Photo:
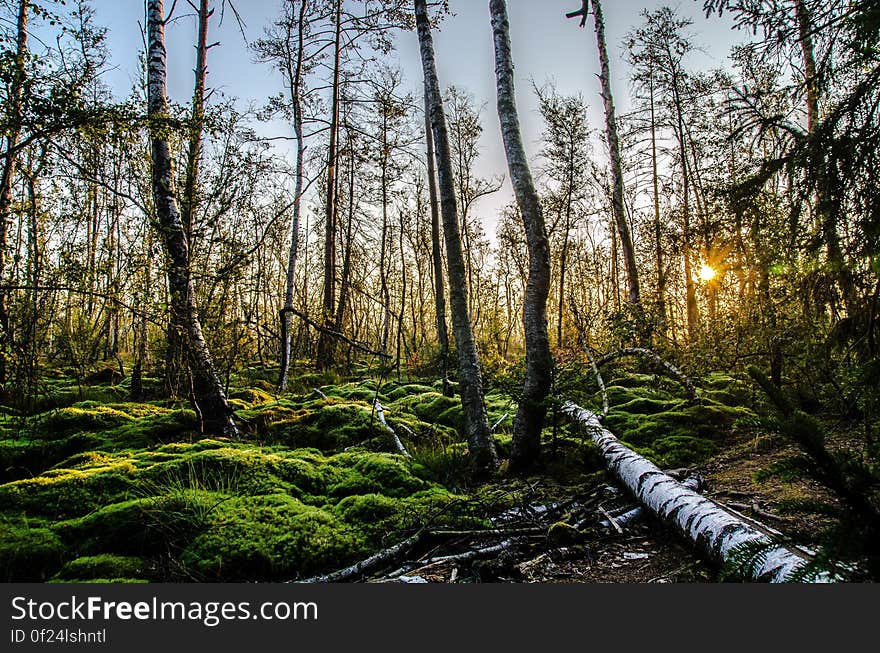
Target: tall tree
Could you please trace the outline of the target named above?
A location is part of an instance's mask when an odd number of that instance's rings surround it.
[[[449,338],[446,317],[445,283],[443,271],[440,214],[439,201],[437,197],[435,151],[432,131],[428,96],[426,91],[424,97],[425,130],[427,165],[427,183],[428,187],[431,222],[431,254],[434,290],[435,316],[437,335],[440,348],[440,367],[443,395],[451,395],[451,387],[448,376]]]
[[[194,88],[192,97],[184,183],[180,204],[181,219],[191,253],[195,246],[193,235],[193,219],[198,207],[199,185],[199,178],[202,155],[205,112],[209,21],[214,12],[209,6],[209,0],[199,0],[196,14],[197,20],[196,64],[194,72]],[[165,360],[165,376],[170,396],[176,396],[185,393],[186,377],[185,371],[186,365],[184,348],[180,336],[182,329],[178,324],[170,323],[167,332],[167,346]]]
[[[291,205],[290,237],[288,251],[283,304],[279,313],[280,331],[280,358],[279,373],[276,386],[280,393],[287,390],[291,360],[291,329],[294,310],[296,267],[299,250],[299,239],[302,199],[305,183],[305,157],[306,147],[304,127],[305,76],[310,64],[306,51],[306,41],[310,31],[310,23],[312,16],[309,11],[309,0],[299,0],[298,5],[294,7],[296,0],[285,0],[281,16],[267,36],[256,43],[255,48],[262,59],[273,62],[283,75],[288,94],[289,107],[296,144],[296,158],[294,176],[294,195]]]
[[[526,352],[526,372],[523,392],[515,419],[511,455],[511,469],[517,470],[525,469],[532,465],[540,454],[540,438],[547,409],[546,402],[552,383],[553,364],[547,331],[546,305],[550,287],[550,260],[549,247],[540,200],[535,188],[522,140],[516,105],[508,18],[505,0],[490,0],[489,6],[492,20],[494,42],[498,113],[511,179],[525,229],[529,251],[529,273],[524,299],[523,316]]]
[[[326,329],[320,333],[316,362],[318,369],[327,369],[332,366],[334,358],[334,340],[327,332],[335,330],[334,319],[336,304],[336,227],[337,218],[336,175],[338,159],[338,142],[340,107],[340,87],[343,41],[342,18],[342,8],[343,0],[336,0],[335,17],[335,34],[333,44],[333,76],[331,90],[331,116],[327,162],[325,206],[324,277],[323,281],[322,322]]]
[[[581,96],[562,96],[551,86],[538,89],[539,109],[545,125],[541,155],[544,160],[543,174],[549,182],[545,199],[556,215],[555,220],[549,220],[548,233],[557,244],[552,248],[558,251],[556,338],[557,347],[563,347],[565,340],[565,306],[570,244],[580,203],[586,198],[589,185],[585,182],[590,166],[590,130],[587,114],[587,107]]]
[[[148,93],[148,109],[152,162],[152,188],[159,233],[168,259],[167,276],[173,322],[181,326],[193,381],[193,400],[204,430],[230,436],[238,435],[226,397],[203,334],[197,309],[190,265],[190,250],[175,193],[173,161],[167,135],[170,127],[166,92],[167,58],[164,29],[166,22],[162,0],[147,0],[148,33],[147,79]]]
[[[447,255],[452,323],[458,355],[459,371],[459,384],[472,467],[478,473],[484,473],[496,468],[498,461],[487,418],[481,369],[468,313],[468,290],[466,286],[466,273],[461,241],[450,148],[442,97],[436,69],[432,36],[426,0],[413,0],[420,47],[425,88],[430,110],[432,131],[435,143],[440,201]]]
[[[693,266],[692,237],[692,202],[695,194],[694,169],[688,124],[687,101],[689,79],[682,60],[693,48],[692,43],[682,34],[682,30],[690,24],[689,20],[678,17],[668,6],[653,11],[644,11],[645,24],[634,32],[630,39],[631,50],[630,56],[638,81],[649,84],[652,106],[656,110],[655,94],[662,98],[665,122],[674,135],[677,152],[677,165],[680,176],[681,196],[681,236],[688,337],[692,343],[698,336],[699,316]],[[654,135],[657,127],[658,116],[654,111]]]
[[[5,152],[2,164],[2,176],[0,176],[0,280],[5,272],[6,266],[6,254],[8,247],[8,231],[11,219],[11,213],[13,178],[18,157],[18,146],[21,135],[22,107],[26,77],[26,62],[28,55],[28,13],[31,3],[27,0],[19,0],[16,33],[16,49],[9,90],[9,107],[10,125],[5,135]],[[0,342],[11,340],[10,327],[6,291],[0,288]],[[0,351],[0,383],[6,382],[6,351]]]
[[[569,17],[582,16],[581,27],[585,26],[589,10],[588,3],[592,7],[600,65],[600,79],[605,116],[606,132],[606,140],[610,158],[612,190],[612,210],[615,224],[619,237],[627,276],[628,298],[633,307],[640,308],[640,294],[638,272],[633,244],[624,204],[624,189],[623,170],[620,154],[617,120],[611,85],[610,67],[607,49],[603,14],[600,0],[583,0],[582,10],[566,15]]]

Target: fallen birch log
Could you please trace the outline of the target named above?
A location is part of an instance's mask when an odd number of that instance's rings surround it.
[[[412,457],[411,456],[394,430],[387,422],[384,416],[384,409],[378,400],[374,400],[374,406],[379,421],[387,432],[391,435],[395,445],[399,452],[399,453],[408,458]]]
[[[405,555],[424,537],[424,531],[419,531],[414,535],[394,545],[348,567],[326,574],[308,578],[296,582],[305,584],[345,582],[353,578],[360,577],[380,567],[396,560]]]
[[[563,412],[589,430],[592,440],[599,446],[609,471],[649,510],[660,520],[672,526],[711,559],[720,563],[728,562],[745,546],[762,546],[761,553],[747,571],[758,581],[784,582],[811,559],[804,553],[774,542],[765,530],[744,521],[666,474],[655,465],[625,446],[609,431],[603,427],[595,413],[568,402],[563,407]],[[835,578],[826,573],[819,573],[812,582],[835,582]]]
[[[461,553],[435,557],[419,562],[410,563],[384,577],[389,580],[398,578],[403,575],[423,572],[444,564],[467,562],[491,557],[512,547],[521,541],[516,538],[510,538],[497,544],[469,550]]]
[[[637,506],[612,517],[615,524],[620,527],[624,528],[644,515],[644,508],[641,506]],[[690,477],[681,482],[683,487],[695,491],[699,489],[700,479],[697,477]],[[612,529],[612,524],[608,519],[604,519],[599,522],[599,526],[606,529]],[[577,523],[574,528],[579,528]]]

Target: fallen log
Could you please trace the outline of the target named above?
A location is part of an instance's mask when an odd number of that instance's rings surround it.
[[[384,407],[376,400],[374,400],[374,409],[376,410],[377,418],[384,428],[392,437],[394,443],[400,454],[408,458],[412,457],[411,456],[394,430],[387,422],[384,416]]]
[[[419,531],[414,535],[357,563],[343,569],[326,574],[311,577],[296,582],[307,584],[344,582],[356,577],[360,577],[406,555],[424,536],[424,531]]]
[[[680,483],[653,464],[624,445],[609,431],[603,427],[595,413],[569,402],[563,406],[563,412],[588,430],[592,439],[600,448],[608,469],[635,497],[644,506],[661,521],[674,527],[679,533],[697,546],[705,556],[718,563],[730,562],[746,547],[761,547],[761,555],[757,556],[747,570],[756,581],[785,582],[810,560],[810,556],[802,551],[777,543],[768,535],[769,531],[747,523],[730,512]],[[823,572],[816,575],[812,582],[833,582],[837,579]]]
[[[618,526],[622,528],[641,518],[644,514],[644,508],[641,506],[636,506],[621,513],[613,516],[613,524],[608,519],[604,519],[599,522],[600,527],[607,529],[611,529],[614,523],[616,531]],[[697,477],[690,477],[682,481],[682,486],[695,491],[699,489],[700,479]],[[574,527],[578,528],[577,523]]]
[[[608,415],[610,408],[608,394],[604,381],[594,357],[589,347],[586,347],[585,350],[587,354],[598,385],[601,391],[603,406],[602,416],[603,420]]]
[[[425,561],[410,563],[385,576],[385,580],[392,580],[404,575],[414,574],[428,570],[444,564],[468,562],[485,558],[491,557],[508,549],[522,541],[516,538],[512,538],[493,545],[468,550],[461,553],[442,556],[433,557]]]

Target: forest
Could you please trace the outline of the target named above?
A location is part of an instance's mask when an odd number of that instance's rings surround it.
[[[592,0],[273,0],[259,3],[260,24],[236,0],[136,1],[96,0],[1,0],[0,19],[0,577],[3,582],[513,582],[873,582],[880,573],[880,0],[685,0],[685,6]],[[253,98],[211,85],[222,54],[268,70],[275,85]],[[516,72],[530,51],[518,47],[530,31],[541,34],[542,65],[579,74],[579,90]],[[119,61],[109,38],[122,20],[141,37],[126,44],[137,66],[128,89],[109,82]],[[492,49],[484,88],[468,88],[456,80],[481,46]],[[734,31],[739,44],[713,60],[700,32]],[[477,14],[484,43],[449,41]],[[579,39],[576,59],[558,57],[552,44],[563,35]],[[544,17],[530,25],[520,17],[540,4]],[[491,143],[504,159],[494,168],[484,154]],[[186,97],[172,95],[184,74]]]

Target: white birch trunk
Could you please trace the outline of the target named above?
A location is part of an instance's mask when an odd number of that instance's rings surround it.
[[[384,416],[384,407],[376,400],[374,400],[374,409],[376,410],[377,418],[384,428],[392,437],[394,443],[400,454],[408,458],[411,457],[397,434],[391,426],[387,422]]]
[[[565,413],[589,430],[592,440],[599,446],[609,471],[653,514],[663,522],[672,526],[682,535],[692,542],[709,558],[720,563],[728,561],[743,544],[766,544],[767,548],[749,571],[759,581],[784,582],[809,561],[809,556],[805,553],[780,544],[774,545],[772,539],[755,525],[749,524],[666,474],[651,462],[626,447],[609,431],[602,426],[597,415],[568,401],[562,409]],[[836,579],[822,572],[812,582],[834,582]]]

